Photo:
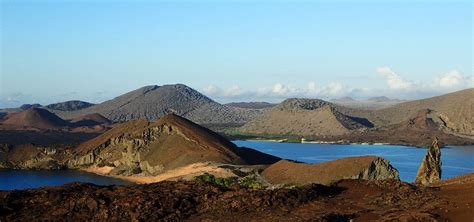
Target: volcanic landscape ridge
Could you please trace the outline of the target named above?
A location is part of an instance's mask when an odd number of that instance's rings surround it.
[[[0,220],[31,220],[35,218],[53,219],[57,217],[79,220],[140,220],[144,219],[175,220],[231,220],[236,217],[251,220],[263,215],[269,220],[281,220],[359,221],[389,219],[421,220],[470,219],[470,207],[474,205],[474,196],[458,197],[467,194],[474,184],[474,174],[469,174],[447,180],[441,180],[440,158],[442,145],[457,145],[474,144],[473,120],[474,88],[432,98],[406,102],[402,101],[376,108],[356,108],[318,99],[296,98],[287,99],[277,105],[264,102],[220,104],[186,85],[177,85],[146,86],[102,103],[96,104],[75,100],[44,106],[37,104],[2,110],[0,122],[0,168],[38,170],[78,170],[130,181],[137,184],[126,186],[100,186],[78,183],[38,189],[13,191],[0,191]],[[316,164],[309,164],[286,160],[246,147],[237,147],[230,138],[273,139],[290,142],[365,143],[387,143],[430,147],[427,155],[421,164],[416,183],[402,182],[397,169],[385,158],[374,156],[354,156]],[[376,98],[376,102],[387,102],[387,98]]]

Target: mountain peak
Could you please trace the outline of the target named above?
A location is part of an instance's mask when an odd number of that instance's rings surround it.
[[[240,110],[219,104],[196,90],[183,84],[172,84],[163,86],[151,85],[142,87],[124,94],[113,99],[76,112],[56,112],[65,118],[69,119],[91,113],[98,113],[112,121],[117,122],[122,122],[131,120],[144,119],[152,121],[164,116],[169,113],[173,113],[199,123],[211,124],[216,123],[227,123],[234,124],[246,122],[253,115],[257,115],[256,111]]]
[[[323,100],[317,99],[296,98],[290,98],[292,99],[287,99],[282,102],[282,103],[276,106],[280,109],[292,110],[299,109],[310,110],[314,110],[330,104],[332,104],[328,102]]]

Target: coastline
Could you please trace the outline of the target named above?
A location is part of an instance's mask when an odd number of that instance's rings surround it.
[[[236,139],[231,141],[240,141],[261,142],[282,143],[289,143],[310,144],[318,144],[339,145],[360,145],[381,146],[385,145],[390,146],[400,146],[409,147],[422,148],[426,149],[428,147],[411,144],[397,143],[377,142],[373,143],[369,142],[356,142],[340,141],[342,140],[336,141],[315,141],[293,142],[288,142],[288,139],[264,139],[255,138],[251,139]],[[441,148],[451,147],[466,146],[474,146],[474,144],[465,144],[461,145],[457,144],[443,144]]]
[[[274,139],[260,139],[257,138],[253,139],[241,139],[231,140],[234,141],[242,141],[259,142],[263,142],[282,143],[290,143],[311,144],[319,144],[340,145],[371,145],[378,146],[382,145],[399,146],[413,147],[422,148],[426,148],[421,146],[408,144],[388,143],[382,142],[372,143],[366,142],[360,143],[356,142],[338,141],[314,141],[294,142],[290,142],[286,139],[282,139],[278,140]],[[444,146],[472,146],[470,145],[451,145],[447,144]]]

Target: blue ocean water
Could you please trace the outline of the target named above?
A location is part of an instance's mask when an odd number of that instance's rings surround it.
[[[415,178],[422,159],[426,155],[427,149],[412,147],[392,145],[360,145],[320,144],[284,143],[257,141],[232,141],[237,145],[256,149],[256,150],[286,159],[295,160],[308,163],[319,163],[345,157],[367,155],[373,155],[383,157],[389,160],[392,165],[399,170],[401,180],[409,182],[413,182]],[[453,146],[443,148],[441,152],[442,168],[442,179],[450,178],[468,173],[474,173],[474,146]]]
[[[48,186],[57,186],[69,183],[76,182],[93,183],[99,185],[126,185],[132,183],[118,179],[75,170],[20,170],[0,169],[0,190],[8,190],[21,189],[36,188]]]

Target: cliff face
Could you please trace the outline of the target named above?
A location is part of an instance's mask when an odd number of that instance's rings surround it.
[[[394,179],[399,180],[399,175],[397,170],[390,165],[389,161],[379,157],[373,156],[363,156],[359,157],[352,157],[340,159],[319,164],[312,164],[296,163],[284,160],[278,162],[265,169],[262,174],[267,181],[274,184],[303,184],[316,183],[328,185],[342,179],[352,179],[375,180]]]
[[[422,162],[418,171],[417,176],[415,181],[416,183],[425,185],[440,181],[441,177],[441,152],[439,143],[437,138],[435,138],[427,153]]]

